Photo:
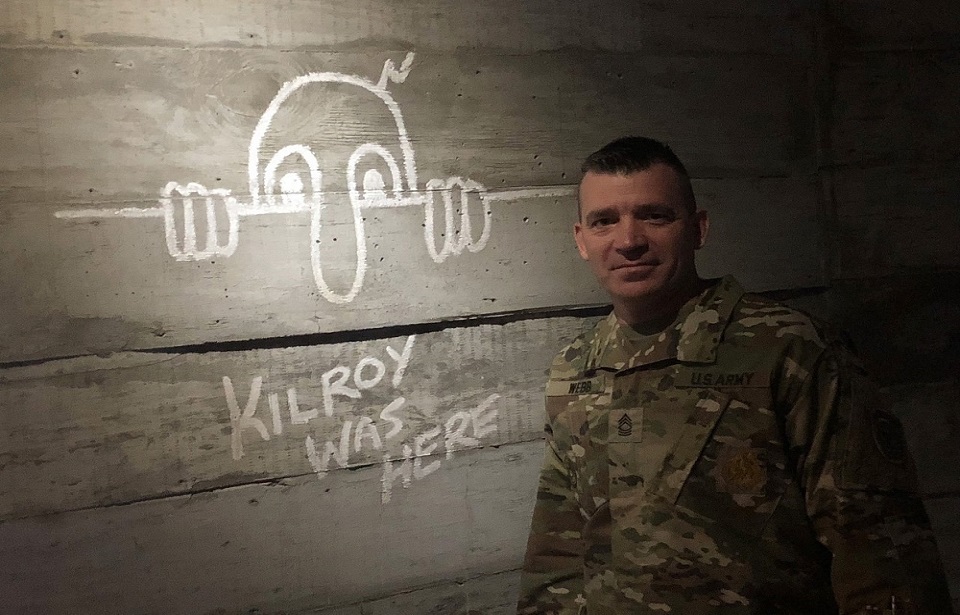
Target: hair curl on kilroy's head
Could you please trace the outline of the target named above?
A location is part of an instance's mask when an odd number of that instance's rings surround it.
[[[691,212],[696,210],[696,201],[686,168],[669,146],[652,138],[635,136],[627,136],[612,141],[588,156],[581,165],[582,175],[590,172],[604,174],[614,174],[627,175],[646,170],[656,164],[664,164],[675,170],[679,174],[688,193],[688,207]]]

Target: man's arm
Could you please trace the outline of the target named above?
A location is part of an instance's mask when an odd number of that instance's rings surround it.
[[[787,431],[810,518],[820,541],[834,554],[831,575],[834,593],[842,614],[942,615],[951,613],[950,599],[939,555],[917,487],[916,472],[898,420],[886,408],[875,384],[869,380],[855,357],[844,345],[832,344],[821,355],[806,378],[795,370],[786,378],[801,379],[799,395],[787,418]]]
[[[548,407],[548,422],[546,426],[546,445],[522,573],[518,611],[522,615],[575,615],[580,612],[583,596],[583,562],[584,546],[581,537],[583,522],[578,503],[571,485],[570,472],[563,455],[562,433],[555,433]]]

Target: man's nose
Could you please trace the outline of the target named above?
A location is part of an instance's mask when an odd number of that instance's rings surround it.
[[[623,251],[630,251],[647,247],[647,239],[643,222],[630,217],[626,217],[620,220],[616,230],[614,247],[618,250]]]

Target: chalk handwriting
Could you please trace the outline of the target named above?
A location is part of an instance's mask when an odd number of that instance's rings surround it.
[[[411,69],[415,53],[408,53],[398,69],[392,59],[385,62],[378,81],[337,72],[311,72],[284,83],[257,123],[249,145],[247,165],[250,202],[241,202],[225,189],[210,189],[199,183],[168,182],[161,191],[158,207],[59,210],[54,215],[59,218],[162,218],[168,254],[178,261],[198,261],[234,255],[239,239],[240,217],[307,212],[310,216],[311,262],[314,280],[321,295],[331,303],[341,304],[353,301],[362,288],[367,268],[367,252],[363,210],[381,208],[420,207],[424,208],[424,239],[429,256],[438,264],[467,250],[475,253],[485,249],[491,233],[491,202],[570,196],[574,190],[568,186],[488,191],[481,183],[460,177],[427,180],[423,191],[419,186],[413,148],[398,104],[388,89],[390,83],[404,83]],[[392,116],[399,141],[401,161],[379,143],[364,143],[354,150],[347,162],[347,184],[356,239],[356,266],[350,288],[343,293],[331,288],[324,277],[320,238],[324,200],[320,162],[308,144],[291,144],[280,148],[264,163],[259,155],[276,114],[293,94],[315,84],[347,84],[378,97]],[[389,172],[389,184],[377,169],[367,169],[358,187],[356,173],[359,163],[368,156],[382,161]],[[297,158],[308,167],[308,178],[292,172],[276,177],[282,162]],[[482,226],[478,234],[472,227],[470,211],[471,199],[478,199],[482,210]],[[438,245],[435,215],[440,208],[444,216]],[[206,228],[203,238],[197,236],[198,215]],[[220,232],[218,219],[226,221],[226,233]]]
[[[358,400],[364,391],[371,389],[381,382],[388,372],[386,364],[375,357],[364,357],[353,370],[343,365],[338,365],[320,375],[323,415],[331,418],[334,414],[335,400],[337,396]],[[262,394],[263,377],[259,376],[252,379],[247,399],[242,410],[233,382],[228,376],[224,376],[222,382],[231,422],[231,450],[234,460],[240,460],[244,455],[242,435],[246,431],[252,430],[259,434],[263,441],[269,441],[271,436],[264,421],[256,416]],[[394,388],[399,387],[411,359],[416,336],[411,334],[407,339],[402,350],[398,351],[388,345],[385,350],[391,362],[392,373],[391,382]],[[293,425],[304,425],[320,416],[320,410],[316,408],[302,410],[298,401],[296,389],[292,387],[286,390],[288,422]],[[273,435],[281,435],[283,431],[283,413],[278,393],[272,393],[267,396]],[[394,425],[387,437],[395,436],[402,426],[402,422],[392,414],[399,408],[394,401],[381,414],[381,418]],[[364,373],[370,371],[371,365],[375,371],[372,378]]]
[[[449,415],[419,424],[417,432],[407,428],[403,415],[407,399],[400,394],[369,417],[335,411],[338,398],[355,400],[386,381],[395,389],[399,388],[411,360],[416,336],[410,335],[401,350],[386,346],[386,360],[373,356],[362,357],[354,366],[336,365],[319,376],[321,407],[306,408],[301,404],[297,387],[287,387],[284,395],[273,392],[267,394],[266,411],[261,410],[261,400],[264,395],[264,377],[252,377],[245,400],[229,375],[221,378],[230,421],[230,440],[233,459],[238,461],[245,456],[244,437],[266,442],[284,433],[285,425],[300,426],[323,423],[323,433],[336,436],[318,439],[308,433],[304,439],[305,458],[311,470],[322,480],[333,468],[348,468],[376,454],[382,462],[381,501],[388,504],[397,483],[404,488],[432,474],[459,451],[476,448],[482,445],[482,439],[497,431],[499,394],[490,394],[474,407],[449,409]],[[330,417],[340,419],[339,424],[329,421]]]
[[[496,419],[498,415],[498,409],[490,407],[500,398],[499,394],[491,394],[473,410],[466,412],[458,412],[447,420],[442,427],[436,426],[416,434],[413,447],[408,444],[403,444],[400,460],[393,460],[388,453],[383,456],[383,472],[381,480],[381,503],[387,503],[391,500],[394,482],[399,478],[404,489],[408,488],[414,480],[421,480],[440,468],[442,462],[438,459],[424,465],[424,459],[429,459],[437,448],[442,445],[447,459],[453,458],[455,451],[479,447],[481,443],[480,438],[497,431]],[[452,427],[458,420],[460,425]],[[445,436],[440,439],[441,432]]]

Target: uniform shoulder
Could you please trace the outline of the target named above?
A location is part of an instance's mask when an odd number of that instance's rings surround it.
[[[790,306],[782,302],[752,293],[746,293],[741,298],[731,316],[727,334],[755,337],[759,340],[777,340],[788,343],[804,343],[823,348],[837,344],[846,345],[846,337],[831,324],[804,311]]]
[[[595,348],[600,331],[604,323],[604,318],[576,336],[570,343],[563,347],[555,357],[550,368],[550,380],[565,380],[579,377],[589,369],[591,357]]]

